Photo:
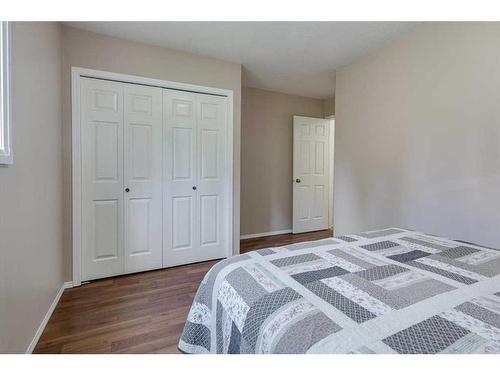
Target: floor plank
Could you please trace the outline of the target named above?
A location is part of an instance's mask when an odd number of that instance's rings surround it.
[[[200,283],[206,273],[217,261],[206,262],[134,274],[98,280],[75,288],[65,290],[33,353],[178,353],[177,344],[193,299]],[[333,232],[328,230],[294,235],[287,234],[251,239],[241,241],[241,253],[268,247],[282,246],[287,244],[331,237]]]
[[[263,237],[251,239],[243,240],[240,241],[240,246],[241,252],[245,252],[264,248],[269,247],[273,247],[282,246],[293,243],[317,240],[326,238],[334,236],[331,230],[324,230],[322,231],[310,232],[306,233],[296,234],[286,234]]]

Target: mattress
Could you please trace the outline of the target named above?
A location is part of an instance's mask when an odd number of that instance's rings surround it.
[[[474,353],[500,353],[500,251],[396,228],[382,230],[264,249],[232,257],[217,263],[205,276],[193,301],[179,344],[179,350],[188,353]]]

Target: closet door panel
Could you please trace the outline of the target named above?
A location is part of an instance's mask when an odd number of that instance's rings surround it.
[[[200,180],[203,181],[215,180],[220,178],[219,173],[220,167],[219,162],[220,162],[218,153],[220,148],[219,144],[221,135],[219,129],[200,129]]]
[[[220,227],[219,218],[220,214],[219,203],[219,196],[215,194],[213,195],[205,194],[200,196],[200,245],[203,246],[219,244],[220,240]]]
[[[163,94],[165,150],[164,241],[163,266],[171,266],[227,257],[227,193],[226,162],[227,110],[227,98],[222,97],[169,90],[164,90]]]
[[[227,253],[227,197],[228,191],[226,175],[227,167],[226,163],[227,109],[227,98],[200,94],[182,92],[164,89],[165,168],[164,229],[164,253],[163,257],[164,267],[226,257]]]
[[[93,228],[93,254],[91,254],[91,260],[94,262],[100,262],[110,260],[116,260],[119,256],[119,239],[118,235],[119,221],[119,207],[118,200],[114,199],[108,200],[96,200],[92,203],[94,207],[92,220]]]
[[[200,253],[212,257],[227,257],[227,228],[228,224],[227,215],[227,196],[229,191],[226,171],[228,167],[226,153],[227,119],[227,98],[209,95],[197,94],[197,131],[199,142],[198,151],[198,189],[200,232]]]
[[[136,272],[162,267],[162,90],[158,88],[129,84],[124,84],[124,190],[125,252],[125,272]]]
[[[194,182],[193,158],[194,146],[194,132],[192,128],[174,127],[171,130],[172,137],[171,141],[172,149],[172,174],[171,178],[173,182],[179,183],[186,182]]]
[[[197,168],[196,147],[196,97],[192,93],[170,90],[163,90],[164,142],[164,208],[163,212],[164,222],[163,267],[172,266],[191,262],[190,258],[196,251],[196,245],[197,241],[195,237],[199,227],[199,221],[197,217],[198,207],[196,186],[197,182],[196,175]]]
[[[82,170],[82,280],[87,280],[119,274],[123,272],[123,125],[123,89],[120,84],[112,82],[86,78],[81,78],[81,134]]]
[[[193,209],[194,203],[191,196],[174,196],[172,199],[172,216],[174,219],[171,224],[172,226],[172,250],[178,250],[193,248],[194,243],[193,238],[194,214]]]

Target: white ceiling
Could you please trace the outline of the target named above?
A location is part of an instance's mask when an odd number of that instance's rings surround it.
[[[243,68],[243,85],[253,87],[316,98],[324,98],[333,96],[334,92],[336,68],[349,63],[357,58],[374,50],[390,40],[414,27],[417,23],[409,22],[68,22],[70,26],[94,32],[183,51],[242,64]]]

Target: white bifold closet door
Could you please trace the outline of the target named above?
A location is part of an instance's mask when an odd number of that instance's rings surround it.
[[[88,78],[81,78],[81,107],[82,211],[82,280],[87,280],[162,267],[162,89]]]
[[[226,152],[227,132],[227,98],[165,89],[163,93],[164,123],[164,225],[163,266],[170,266],[226,257],[228,256],[228,232],[231,228],[229,222],[228,197],[230,193],[227,170],[233,166],[228,165]]]

